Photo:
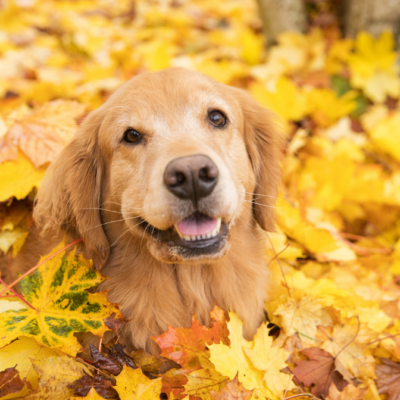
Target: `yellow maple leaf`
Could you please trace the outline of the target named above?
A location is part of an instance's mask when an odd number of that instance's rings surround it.
[[[64,400],[67,396],[71,396],[75,391],[69,386],[85,374],[90,372],[88,367],[72,358],[64,355],[65,356],[49,357],[41,359],[32,360],[32,364],[39,377],[39,387],[33,392],[29,394],[29,398],[33,400],[49,399],[54,400]]]
[[[8,161],[0,164],[0,201],[4,201],[14,196],[18,199],[24,199],[32,190],[35,187],[39,188],[43,179],[47,166],[46,164],[37,169],[29,159],[20,151],[18,153],[18,161]]]
[[[308,112],[317,124],[322,127],[327,127],[335,123],[338,119],[351,113],[356,107],[355,98],[357,94],[353,91],[349,91],[341,97],[337,97],[334,91],[330,89],[314,89],[306,93],[307,114]]]
[[[250,348],[244,347],[245,352],[257,369],[264,372],[264,376],[262,381],[261,392],[268,398],[275,400],[281,399],[285,392],[294,389],[295,387],[291,376],[279,371],[287,366],[285,360],[289,357],[289,353],[283,349],[273,345],[273,339],[270,335],[265,323],[259,328],[253,340],[249,344]]]
[[[244,351],[244,347],[249,347],[249,342],[244,339],[242,331],[243,325],[236,313],[229,313],[230,319],[228,323],[228,327],[230,334],[231,345],[229,346],[222,344],[213,344],[209,346],[210,352],[211,353],[210,360],[215,366],[216,370],[225,376],[227,376],[231,379],[234,379],[237,373],[239,373],[239,379],[246,389],[253,389],[260,386],[263,378],[264,374],[255,367]]]
[[[260,83],[255,82],[250,87],[250,91],[254,98],[259,101],[259,102],[273,111],[285,120],[295,120],[293,121],[301,120],[304,116],[306,111],[305,98],[302,92],[292,81],[285,77],[280,77],[272,87],[268,88]]]
[[[124,366],[122,371],[116,378],[116,384],[115,389],[118,393],[121,400],[152,400],[160,397],[161,391],[161,378],[151,380],[144,375],[141,368],[133,369],[125,365]]]
[[[354,87],[359,88],[364,90],[365,94],[375,102],[383,102],[388,94],[396,98],[400,93],[400,82],[396,65],[395,65],[397,54],[394,50],[394,41],[392,33],[388,32],[383,32],[379,38],[375,40],[369,33],[362,31],[357,36],[355,44],[355,52],[349,58],[349,65],[351,72],[351,83]]]
[[[370,132],[371,140],[376,144],[377,148],[391,155],[395,159],[400,163],[400,145],[399,147],[400,139],[400,113],[395,113],[395,114],[377,123],[374,127]]]
[[[211,368],[207,369],[202,369],[195,371],[185,375],[189,381],[184,385],[185,390],[182,394],[199,397],[203,400],[211,400],[209,390],[213,390],[215,391],[220,390],[229,379],[214,369]]]
[[[77,125],[75,119],[84,113],[85,106],[76,102],[58,100],[46,104],[20,120],[15,121],[6,134],[2,138],[0,142],[0,163],[11,160],[16,160],[18,156],[18,148],[25,153],[37,168],[44,164],[54,160],[59,153],[68,143],[76,131]]]
[[[280,304],[274,314],[281,318],[281,326],[286,334],[290,336],[298,332],[303,342],[308,345],[315,345],[316,339],[317,325],[327,326],[332,323],[332,319],[319,300],[305,296],[300,299],[288,298],[286,303]]]
[[[34,308],[27,308],[16,310],[11,309],[1,313],[0,328],[1,335],[0,346],[4,346],[19,336],[23,335],[33,337],[39,342],[63,351],[68,354],[75,356],[77,352],[81,351],[81,347],[74,335],[75,332],[85,332],[89,331],[96,335],[101,336],[114,324],[121,326],[123,317],[117,306],[107,301],[105,293],[90,293],[85,290],[98,284],[105,279],[92,268],[92,262],[84,259],[82,255],[75,255],[73,250],[64,258],[62,252],[42,265],[33,273],[20,281],[20,289],[25,298]],[[64,247],[63,242],[50,253],[52,254]],[[40,259],[44,260],[47,256]]]

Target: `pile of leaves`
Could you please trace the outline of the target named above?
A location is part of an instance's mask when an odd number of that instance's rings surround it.
[[[125,80],[143,71],[154,71],[173,66],[182,66],[203,72],[224,83],[249,90],[256,99],[279,115],[289,143],[282,162],[283,186],[277,204],[277,232],[269,234],[265,245],[271,271],[270,301],[264,306],[270,321],[262,325],[251,342],[242,338],[242,322],[231,312],[228,321],[218,307],[212,311],[212,327],[201,327],[194,316],[192,328],[172,328],[154,339],[163,351],[159,359],[140,351],[129,354],[117,342],[91,349],[91,356],[82,352],[75,333],[90,332],[100,337],[108,330],[117,330],[124,322],[117,305],[108,303],[105,293],[92,293],[89,289],[103,279],[81,255],[65,254],[61,243],[32,273],[20,280],[21,296],[2,286],[0,292],[0,398],[40,399],[186,399],[319,399],[393,400],[400,399],[400,106],[400,82],[393,38],[388,32],[375,39],[361,31],[356,39],[342,38],[336,23],[325,29],[313,29],[307,34],[283,33],[275,46],[266,48],[255,3],[249,0],[131,1],[11,0],[0,5],[0,229],[0,261],[6,264],[18,254],[33,227],[32,202],[47,167],[71,138],[87,112],[96,108]]]

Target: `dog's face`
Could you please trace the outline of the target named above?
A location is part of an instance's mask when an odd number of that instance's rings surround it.
[[[107,258],[109,242],[121,234],[142,239],[155,259],[165,262],[188,262],[217,259],[223,256],[229,247],[230,230],[237,220],[250,212],[264,230],[273,227],[273,205],[279,177],[278,155],[279,151],[279,137],[271,127],[271,116],[242,91],[220,84],[201,74],[179,69],[173,69],[157,73],[139,75],[115,92],[106,103],[87,118],[75,139],[64,151],[48,173],[40,193],[35,215],[37,222],[45,229],[50,229],[52,223],[83,237],[86,246],[91,248],[96,265],[101,266]],[[65,183],[60,197],[68,197],[67,206],[60,204],[55,193],[56,175]]]

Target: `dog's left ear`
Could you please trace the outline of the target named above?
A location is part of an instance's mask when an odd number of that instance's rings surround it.
[[[256,179],[256,185],[253,197],[253,207],[254,217],[263,230],[268,231],[275,231],[274,223],[276,218],[275,206],[278,190],[281,180],[281,174],[280,161],[285,144],[284,139],[279,130],[277,117],[270,111],[260,106],[247,92],[235,88],[231,88],[243,111],[243,124],[245,143],[250,160]]]

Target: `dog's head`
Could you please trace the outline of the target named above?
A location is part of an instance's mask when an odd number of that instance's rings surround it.
[[[48,170],[39,193],[34,215],[38,227],[44,231],[63,231],[83,239],[88,256],[94,259],[95,266],[100,269],[106,262],[112,245],[122,234],[141,240],[156,259],[165,262],[187,262],[218,259],[225,254],[229,246],[230,230],[236,221],[249,219],[250,225],[254,219],[264,230],[272,230],[274,223],[274,203],[280,176],[279,159],[281,140],[274,127],[273,116],[259,105],[244,91],[221,84],[202,74],[181,69],[171,69],[156,73],[142,74],[132,79],[113,94],[106,103],[87,117],[75,137]]]

